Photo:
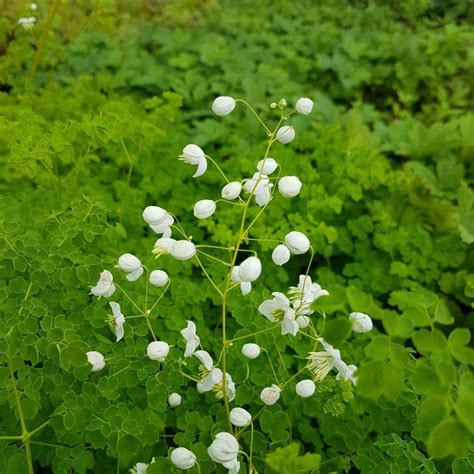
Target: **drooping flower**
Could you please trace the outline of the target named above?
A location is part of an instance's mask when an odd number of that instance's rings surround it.
[[[278,164],[273,158],[269,157],[265,158],[267,159],[263,159],[258,162],[257,166],[257,170],[264,175],[270,175],[277,169],[278,165]]]
[[[197,202],[194,207],[193,212],[194,216],[199,219],[205,219],[213,215],[216,209],[216,202],[208,199],[204,199]]]
[[[235,468],[236,463],[239,450],[239,444],[236,438],[232,434],[225,432],[221,432],[216,435],[215,439],[209,447],[207,452],[212,460],[223,465],[227,469]]]
[[[253,343],[246,343],[248,344],[244,344],[241,351],[244,356],[250,359],[256,359],[260,354],[261,349],[260,348],[257,344]]]
[[[169,395],[168,399],[168,403],[171,408],[175,408],[179,406],[180,405],[182,401],[182,396],[177,393],[173,393]]]
[[[285,264],[289,261],[290,257],[290,250],[285,245],[281,244],[276,247],[275,248],[272,253],[272,259],[273,261],[276,265],[281,266]]]
[[[314,311],[311,307],[312,303],[323,296],[328,296],[329,292],[316,283],[313,283],[309,275],[299,275],[299,282],[297,287],[290,287],[289,292],[293,307],[299,314],[306,315],[311,315]]]
[[[350,313],[349,318],[352,323],[352,328],[354,332],[363,333],[368,332],[372,329],[373,325],[372,319],[367,314],[358,312]]]
[[[240,266],[234,266],[232,269],[231,276],[231,280],[235,283],[239,283],[240,285],[241,292],[244,296],[251,292],[252,286],[251,282],[243,281],[241,279],[239,274]]]
[[[285,237],[284,241],[286,246],[287,246],[291,253],[297,255],[306,253],[310,247],[310,242],[308,238],[302,233],[298,231],[293,231],[288,233]]]
[[[37,9],[37,5],[36,3],[32,3],[30,4],[30,8],[32,11],[36,11]]]
[[[26,30],[32,30],[33,27],[36,21],[36,18],[32,16],[30,17],[22,17],[18,19],[18,23]]]
[[[90,351],[86,353],[88,361],[92,366],[91,372],[97,372],[101,370],[105,367],[105,360],[104,355],[97,351]]]
[[[250,413],[246,410],[242,408],[238,407],[234,408],[230,411],[230,420],[233,425],[237,427],[245,427],[251,422],[252,418]]]
[[[281,391],[280,387],[273,383],[270,387],[266,387],[261,391],[260,398],[265,404],[270,406],[273,405],[279,400]]]
[[[334,348],[331,344],[327,343],[323,338],[318,338],[318,342],[322,344],[324,351],[314,352],[310,352],[308,356],[309,361],[308,366],[313,375],[313,380],[320,382],[325,378],[332,369],[336,369],[339,374],[346,380],[352,375],[347,366],[342,360],[339,350]]]
[[[296,392],[300,397],[305,398],[312,396],[315,393],[316,387],[313,381],[309,379],[305,379],[307,380],[302,380],[297,383],[296,386]]]
[[[283,126],[277,131],[276,138],[279,142],[283,144],[287,144],[291,142],[295,137],[295,131],[294,127],[290,126]]]
[[[144,220],[148,223],[154,232],[158,234],[162,234],[162,237],[167,238],[171,237],[172,234],[171,227],[174,222],[174,218],[165,210],[157,206],[147,206],[144,210],[142,215]]]
[[[350,364],[352,365],[347,365],[343,363],[341,370],[336,376],[336,380],[342,379],[346,381],[351,381],[355,386],[357,383],[357,378],[355,374],[358,369],[356,365]]]
[[[107,298],[111,296],[115,292],[116,288],[113,282],[113,276],[111,272],[107,270],[101,272],[99,280],[95,286],[91,288],[90,294],[95,296],[102,297],[102,296]]]
[[[241,281],[248,282],[252,282],[259,278],[260,274],[261,274],[262,268],[261,262],[258,257],[252,256],[246,259],[239,265],[238,274]]]
[[[162,362],[165,360],[168,355],[170,348],[167,342],[161,341],[154,341],[148,344],[147,353],[148,357],[152,360],[156,360]]]
[[[295,108],[297,112],[304,115],[308,115],[312,111],[313,107],[313,102],[311,99],[307,98],[302,98],[298,99],[295,105]]]
[[[259,305],[258,310],[259,312],[272,322],[280,323],[281,327],[281,334],[283,335],[290,334],[294,336],[296,335],[299,329],[299,325],[296,321],[296,312],[292,307],[289,300],[283,293],[277,292],[273,292],[274,299],[266,300]]]
[[[201,176],[206,172],[207,168],[207,162],[204,151],[198,146],[194,144],[189,144],[184,147],[180,159],[184,160],[186,163],[197,166],[197,169],[193,177],[197,177]]]
[[[226,96],[218,96],[214,101],[212,105],[212,109],[215,114],[219,116],[225,116],[231,113],[234,109],[236,105],[235,101],[232,97]]]
[[[284,176],[279,180],[278,185],[278,190],[283,197],[287,198],[291,198],[297,196],[301,190],[302,184],[298,177],[294,176]]]
[[[186,342],[186,347],[184,355],[185,358],[190,357],[196,350],[200,343],[200,339],[196,333],[196,327],[195,323],[191,321],[187,321],[187,327],[181,331],[181,335],[182,335]]]
[[[149,279],[150,283],[154,286],[158,287],[162,287],[166,286],[169,280],[168,274],[165,271],[161,270],[152,270],[154,271],[150,272]]]
[[[147,469],[151,464],[155,463],[155,458],[152,458],[151,462],[148,464],[141,462],[138,463],[130,470],[131,474],[146,474],[147,470]]]
[[[249,179],[246,179],[243,187],[248,193],[252,193],[255,197],[256,203],[261,207],[265,206],[271,199],[271,189],[273,186],[268,177],[269,176],[259,173],[254,173],[253,177]]]
[[[129,253],[121,255],[118,261],[118,267],[127,273],[126,279],[130,281],[134,281],[138,279],[142,275],[144,271],[143,267],[139,259],[135,256]]]
[[[240,194],[242,189],[242,184],[239,182],[231,182],[229,183],[228,183],[222,188],[221,193],[221,197],[224,199],[229,200],[233,200],[237,198]]]
[[[169,252],[172,257],[178,260],[187,260],[193,257],[196,253],[196,249],[194,243],[190,241],[186,240],[177,241],[170,247]]]
[[[176,240],[172,238],[167,238],[163,237],[158,239],[157,239],[154,245],[152,252],[156,257],[154,258],[157,258],[165,254],[170,253],[170,250],[172,246],[176,243]]]
[[[191,451],[183,447],[178,447],[171,452],[171,462],[178,468],[184,470],[188,470],[195,466],[196,462],[196,455]]]
[[[119,304],[111,301],[109,304],[112,310],[114,321],[114,325],[116,336],[116,342],[120,341],[124,336],[124,330],[125,318],[123,314],[121,313],[121,309]]]

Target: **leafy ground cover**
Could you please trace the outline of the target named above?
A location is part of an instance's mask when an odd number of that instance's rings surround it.
[[[203,472],[221,472],[206,452],[220,426],[226,425],[221,401],[211,393],[203,397],[181,374],[181,355],[176,348],[157,376],[157,365],[145,356],[150,333],[143,317],[127,327],[125,340],[118,344],[106,321],[111,311],[106,300],[94,298],[88,293],[106,267],[135,302],[143,303],[145,279],[130,284],[114,267],[120,255],[132,251],[150,268],[157,267],[150,248],[154,238],[141,216],[146,205],[160,205],[174,212],[196,241],[227,245],[236,232],[236,213],[225,207],[208,220],[196,221],[192,209],[198,199],[219,197],[222,176],[213,168],[197,181],[178,157],[187,143],[196,143],[217,160],[225,173],[238,179],[252,175],[266,148],[259,123],[238,107],[230,116],[217,118],[210,107],[218,94],[244,98],[264,117],[270,116],[269,104],[284,97],[291,105],[301,95],[314,99],[313,115],[290,117],[297,134],[294,141],[271,151],[285,173],[301,177],[304,187],[292,202],[276,196],[252,231],[263,240],[297,229],[307,234],[316,253],[309,275],[331,294],[315,302],[314,310],[327,316],[320,333],[358,368],[356,386],[326,377],[312,398],[297,398],[293,389],[284,390],[277,404],[266,407],[259,398],[260,389],[275,382],[264,356],[248,362],[239,355],[243,339],[228,353],[237,389],[235,403],[256,414],[253,450],[257,472],[473,472],[474,384],[472,373],[474,198],[473,190],[474,118],[472,111],[472,9],[468,2],[406,1],[396,2],[237,2],[197,1],[163,2],[65,2],[53,0],[31,10],[29,2],[0,2],[0,190],[0,354],[0,472],[38,472],[125,472],[138,462],[151,462],[147,472],[174,472],[168,456],[171,449],[183,445],[197,454]],[[162,260],[173,280],[151,323],[159,338],[183,350],[182,330],[190,318],[196,323],[203,347],[209,349],[220,345],[220,317],[217,297],[196,263]],[[297,256],[282,268],[268,265],[247,298],[235,292],[229,299],[229,330],[237,338],[269,327],[257,308],[273,292],[296,284],[308,261]],[[257,335],[251,340],[268,349],[279,379],[286,380],[303,366],[307,351],[306,341],[272,332]],[[351,310],[371,314],[375,329],[354,338],[346,319]],[[95,350],[107,354],[107,369],[92,374],[85,352]],[[248,241],[248,248],[269,256],[274,244]],[[171,392],[181,393],[182,404],[171,410],[167,401]],[[34,16],[34,27],[26,30],[17,19]],[[208,260],[209,274],[220,276],[220,265]],[[251,443],[249,431],[238,438],[244,447]],[[125,315],[135,310],[125,299],[122,305]],[[161,290],[151,288],[149,297],[157,299]]]

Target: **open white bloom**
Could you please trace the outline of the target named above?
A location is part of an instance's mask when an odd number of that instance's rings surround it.
[[[126,278],[130,281],[135,281],[143,274],[144,270],[140,261],[137,257],[129,253],[121,255],[118,261],[118,267],[127,273]]]
[[[275,264],[279,266],[281,266],[285,264],[289,261],[290,257],[290,250],[285,245],[281,244],[280,244],[273,250],[272,255],[272,259]]]
[[[162,237],[167,238],[171,237],[172,232],[171,227],[174,222],[174,218],[166,211],[158,206],[147,206],[144,210],[142,215],[145,221],[149,224],[153,231],[158,234],[162,234]]]
[[[295,131],[294,127],[290,126],[283,126],[277,131],[276,138],[279,142],[283,144],[287,144],[291,142],[295,137]]]
[[[201,368],[201,381],[196,385],[200,394],[212,390],[214,390],[218,398],[223,398],[223,377],[224,375],[221,369],[213,367],[213,362],[212,358],[207,351],[199,350],[192,354],[199,359],[202,365]],[[229,402],[235,398],[235,385],[229,373],[226,373],[226,389]]]
[[[224,116],[230,114],[234,109],[236,105],[236,101],[232,97],[226,96],[218,96],[214,101],[212,105],[212,109],[215,114],[219,116]]]
[[[266,300],[259,305],[258,310],[259,312],[272,322],[280,323],[281,327],[281,334],[283,335],[290,334],[295,337],[299,329],[299,325],[296,321],[296,312],[292,307],[289,300],[283,293],[277,292],[273,292],[274,299]]]
[[[254,173],[253,177],[249,179],[245,179],[244,188],[248,193],[252,193],[255,197],[256,203],[261,207],[265,206],[271,199],[271,189],[273,185],[269,180],[268,176],[263,174],[258,173]]]
[[[339,374],[346,380],[350,378],[353,374],[348,368],[348,367],[342,360],[339,350],[335,349],[332,345],[328,343],[322,338],[318,338],[318,342],[322,344],[324,351],[316,352],[310,352],[308,356],[309,364],[309,368],[313,375],[313,380],[317,381],[322,381],[332,369],[336,369]]]
[[[184,148],[180,157],[183,160],[187,163],[193,165],[197,165],[197,170],[193,176],[194,177],[198,177],[202,175],[206,172],[207,168],[207,162],[204,151],[198,146],[194,144],[187,144]]]
[[[190,241],[186,240],[177,241],[170,247],[169,252],[172,257],[178,260],[187,260],[193,257],[196,253],[196,249],[194,243]]]
[[[91,372],[97,372],[101,370],[105,367],[105,359],[104,357],[100,352],[96,351],[90,351],[86,353],[88,361],[92,366]]]
[[[109,304],[112,310],[116,335],[116,342],[120,341],[124,336],[124,330],[125,318],[123,314],[121,313],[121,309],[119,304],[111,301]]]
[[[253,343],[247,343],[245,344],[244,344],[241,351],[244,356],[250,359],[256,359],[260,354],[261,350],[259,346],[257,344]]]
[[[236,283],[240,283],[240,287],[241,291],[244,296],[251,292],[252,286],[251,282],[243,281],[241,279],[239,274],[240,266],[235,266],[232,268],[231,279],[232,281]]]
[[[221,193],[221,197],[224,199],[229,200],[233,200],[237,198],[240,194],[242,189],[242,184],[239,182],[231,182],[229,183],[228,183],[222,188]]]
[[[140,462],[135,465],[130,471],[133,474],[146,474],[149,465],[155,463],[155,458],[152,458],[150,464],[148,464]]]
[[[154,271],[150,272],[149,279],[150,283],[155,286],[159,287],[163,287],[164,286],[168,283],[169,279],[168,275],[165,271],[161,270],[152,270]]]
[[[153,247],[152,253],[156,255],[155,259],[162,255],[165,254],[169,253],[169,252],[171,248],[176,242],[176,240],[172,238],[167,237],[158,238]]]
[[[216,209],[216,202],[208,199],[204,199],[197,202],[194,206],[193,213],[196,218],[201,219],[205,219],[213,215]]]
[[[168,399],[168,403],[171,408],[173,408],[177,407],[181,404],[182,400],[182,396],[177,393],[173,393],[169,395]]]
[[[34,17],[23,17],[18,19],[18,23],[26,30],[31,30],[33,27],[36,21],[36,18]]]
[[[352,324],[352,328],[354,332],[363,333],[368,332],[372,329],[373,325],[372,320],[367,314],[358,312],[354,312],[349,315],[349,319],[351,320]]]
[[[256,280],[260,276],[262,269],[261,261],[256,256],[251,256],[246,259],[239,265],[238,274],[241,281],[248,282],[252,282]]]
[[[182,447],[178,447],[171,452],[171,460],[174,465],[178,468],[184,470],[188,470],[192,468],[196,463],[196,455],[191,451],[187,449]]]
[[[279,180],[278,185],[278,189],[281,195],[286,198],[291,198],[297,196],[301,190],[302,184],[298,177],[294,176],[284,176]]]
[[[310,242],[308,238],[302,233],[298,231],[293,231],[288,233],[285,237],[284,241],[286,246],[287,246],[291,253],[297,255],[306,253],[310,247]]]
[[[152,360],[156,360],[162,362],[165,360],[169,353],[170,347],[167,342],[161,341],[153,341],[148,345],[147,349],[147,353],[148,357]]]
[[[237,427],[245,427],[251,422],[252,418],[250,413],[246,410],[242,408],[238,407],[234,408],[230,411],[230,420],[233,425]]]
[[[268,158],[259,161],[257,165],[257,170],[264,175],[269,175],[273,173],[277,168],[278,164],[273,158],[267,157]]]
[[[232,434],[225,432],[221,432],[216,435],[215,439],[209,447],[207,452],[212,460],[223,465],[227,469],[235,468],[237,458],[239,451],[239,444],[236,438]]]
[[[289,292],[293,307],[299,315],[311,315],[314,311],[311,307],[312,303],[323,296],[328,296],[329,292],[316,283],[313,283],[309,275],[299,275],[299,282],[297,287],[290,287]]]
[[[315,393],[316,387],[313,381],[309,379],[304,380],[300,381],[296,384],[296,393],[301,397],[306,398],[311,396]]]
[[[273,405],[277,402],[280,397],[281,390],[276,384],[272,384],[271,387],[266,387],[261,391],[260,398],[265,404],[270,406]]]
[[[115,292],[116,288],[113,282],[113,276],[111,272],[107,270],[101,272],[99,280],[95,286],[91,288],[90,294],[100,297],[109,297]]]
[[[200,339],[196,333],[196,327],[195,323],[191,321],[187,321],[187,327],[181,331],[181,335],[182,335],[186,342],[186,347],[184,355],[185,358],[191,356],[196,350],[200,343]]]
[[[312,111],[313,107],[313,102],[311,99],[307,98],[302,98],[298,99],[295,105],[295,108],[297,112],[304,115],[308,115]]]

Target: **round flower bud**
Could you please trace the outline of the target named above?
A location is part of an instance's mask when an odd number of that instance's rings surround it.
[[[253,343],[248,343],[243,345],[242,350],[242,354],[246,357],[250,359],[256,359],[260,354],[260,348],[257,344]]]
[[[203,150],[198,146],[194,144],[189,144],[184,147],[182,152],[182,156],[185,161],[190,164],[194,165],[198,165],[201,159],[205,158],[205,154]]]
[[[167,284],[169,280],[168,275],[165,271],[159,270],[153,270],[150,274],[149,279],[150,283],[155,286],[159,287],[163,287]]]
[[[290,251],[292,253],[297,255],[306,253],[310,247],[310,242],[308,238],[302,233],[297,231],[292,231],[286,235],[284,240],[286,245]]]
[[[248,425],[251,421],[252,418],[249,412],[242,408],[238,407],[234,408],[230,411],[230,420],[233,425],[237,427],[244,427]]]
[[[147,206],[144,210],[142,215],[144,220],[149,224],[155,225],[159,224],[164,221],[166,216],[167,216],[167,212],[163,209],[157,206]]]
[[[274,384],[273,383],[271,387],[267,387],[262,390],[260,396],[260,398],[265,404],[270,406],[275,404],[278,400],[280,398],[280,394],[281,390],[277,385]]]
[[[195,217],[199,219],[205,219],[213,215],[216,209],[216,203],[212,200],[205,199],[197,202],[194,206],[193,212]]]
[[[279,266],[281,266],[285,264],[289,261],[290,257],[290,250],[285,245],[281,244],[280,244],[273,250],[272,255],[272,259],[275,264]]]
[[[141,263],[139,259],[135,256],[129,253],[121,255],[118,261],[118,267],[127,273],[126,278],[130,281],[134,281],[138,279],[142,275],[144,271]]]
[[[277,168],[278,167],[278,163],[272,158],[268,157],[268,158],[259,161],[257,165],[257,170],[264,175],[269,175],[273,173]]]
[[[161,362],[165,360],[168,354],[170,349],[169,345],[165,342],[161,341],[153,341],[148,345],[147,349],[147,353],[148,357],[152,360],[156,360]]]
[[[212,105],[212,109],[215,114],[219,116],[224,116],[230,114],[235,108],[236,104],[235,100],[231,97],[227,96],[220,96],[215,99]]]
[[[171,462],[178,468],[184,470],[188,470],[195,466],[196,462],[196,458],[195,454],[191,451],[182,447],[174,449],[171,453]]]
[[[207,452],[212,460],[218,463],[228,463],[232,461],[237,458],[239,451],[239,445],[237,440],[232,434],[225,432],[221,432],[216,435],[215,439],[209,447]]]
[[[195,255],[196,249],[194,243],[190,241],[184,240],[177,241],[170,247],[169,252],[172,257],[178,260],[187,260],[191,258]]]
[[[257,257],[253,256],[249,257],[242,262],[239,267],[239,276],[242,281],[249,282],[255,281],[261,275],[262,268],[260,260]]]
[[[313,107],[313,102],[311,99],[307,98],[302,98],[298,99],[295,105],[295,108],[297,112],[304,115],[308,115],[312,111]]]
[[[349,318],[352,322],[352,328],[354,332],[363,333],[370,331],[372,329],[373,325],[371,318],[366,314],[358,312],[354,312],[349,315]]]
[[[91,372],[97,372],[101,370],[105,367],[105,359],[104,357],[100,352],[96,351],[90,351],[86,353],[88,361],[92,366]]]
[[[295,137],[295,132],[294,127],[290,126],[282,126],[277,132],[276,137],[279,142],[283,144],[286,144],[291,142]]]
[[[301,190],[302,184],[298,177],[294,176],[285,176],[280,179],[278,183],[278,189],[281,195],[286,198],[291,198],[297,196]]]
[[[306,379],[306,380],[299,381],[296,385],[296,393],[301,397],[306,398],[312,396],[315,392],[316,387],[314,382],[310,379]]]
[[[177,407],[181,404],[182,398],[178,393],[173,393],[169,395],[168,399],[168,403],[171,408],[173,408]]]
[[[221,193],[222,198],[228,200],[233,200],[237,198],[240,194],[242,189],[242,184],[239,182],[230,182],[223,187]]]

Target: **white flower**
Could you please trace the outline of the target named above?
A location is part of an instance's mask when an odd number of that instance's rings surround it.
[[[215,99],[212,105],[212,109],[215,114],[219,116],[224,116],[230,114],[235,108],[236,104],[235,100],[231,97],[227,96],[220,96]]]
[[[237,408],[233,408],[230,412],[230,420],[233,425],[237,427],[245,427],[251,422],[252,418],[250,413],[244,409],[239,407],[235,407]]]
[[[36,3],[32,3],[30,4],[30,8],[32,11],[36,11],[37,9],[37,5]]]
[[[300,329],[303,329],[309,326],[310,320],[307,316],[303,315],[300,315],[296,317],[296,321]]]
[[[149,464],[139,462],[132,468],[130,472],[133,474],[146,474]],[[155,458],[152,458],[150,465],[154,463],[155,463]]]
[[[285,176],[280,179],[278,183],[278,189],[281,195],[286,198],[291,198],[297,196],[301,190],[302,184],[298,177],[294,176]]]
[[[199,350],[192,354],[199,359],[202,365],[201,369],[202,379],[196,386],[200,394],[214,389],[218,398],[223,398],[223,373],[221,369],[213,367],[213,362],[212,358],[207,351]],[[235,385],[229,373],[226,373],[226,389],[229,402],[235,398]]]
[[[262,269],[261,261],[255,256],[251,256],[244,260],[240,265],[238,271],[238,275],[241,281],[246,282],[252,282],[256,280],[260,276]]]
[[[240,194],[242,189],[242,184],[239,182],[230,182],[223,187],[221,193],[221,197],[224,199],[229,200],[233,200],[237,198]]]
[[[354,312],[349,315],[349,319],[351,320],[352,324],[352,328],[354,332],[362,333],[369,332],[373,326],[372,319],[366,314],[358,312]]]
[[[308,238],[302,233],[297,231],[293,231],[288,233],[285,237],[284,241],[290,252],[297,255],[306,253],[310,247],[310,242]]]
[[[149,206],[144,209],[142,216],[144,220],[149,224],[153,231],[158,234],[162,234],[163,238],[168,238],[172,235],[171,227],[174,222],[174,218],[165,210],[157,206]]]
[[[182,159],[187,163],[193,165],[197,165],[197,170],[193,176],[194,177],[198,177],[202,175],[206,172],[207,168],[207,162],[204,151],[198,146],[194,144],[189,144],[185,146],[180,157]]]
[[[317,340],[322,344],[324,351],[316,352],[310,352],[308,356],[309,364],[309,368],[313,374],[313,379],[316,381],[322,381],[334,367],[346,380],[346,376],[349,376],[348,367],[341,359],[340,351],[336,349],[330,344],[326,342],[322,337]]]
[[[118,267],[127,273],[126,278],[130,281],[135,281],[143,274],[144,270],[140,261],[137,257],[129,253],[121,255],[118,261]]]
[[[228,469],[228,474],[239,474],[240,472],[240,463],[236,457],[234,460],[229,463],[226,464],[226,468]]]
[[[96,372],[102,370],[105,366],[105,359],[103,355],[99,352],[97,351],[90,351],[86,353],[88,361],[92,366],[91,372]]]
[[[278,164],[273,158],[267,157],[268,158],[259,161],[257,165],[257,170],[264,175],[269,175],[273,173],[277,168]]]
[[[257,344],[253,343],[246,343],[248,344],[244,344],[241,351],[244,356],[250,359],[256,359],[260,354],[260,348]]]
[[[150,283],[155,286],[159,287],[163,287],[164,286],[168,283],[169,279],[168,275],[165,271],[161,270],[152,270],[154,271],[150,272],[149,279]]]
[[[243,187],[248,193],[252,193],[255,197],[256,203],[261,207],[265,206],[271,199],[271,189],[273,185],[269,180],[268,176],[258,173],[254,173],[253,177],[249,179],[246,179]]]
[[[171,408],[173,408],[177,407],[181,404],[182,400],[182,396],[177,393],[173,393],[169,395],[168,399],[168,403]]]
[[[279,142],[283,144],[287,144],[291,142],[295,137],[295,132],[294,127],[290,126],[283,126],[277,131],[276,138]]]
[[[178,447],[171,452],[171,460],[174,465],[178,468],[184,470],[188,470],[192,468],[196,463],[196,455],[191,451],[187,449],[182,447]]]
[[[204,199],[197,202],[194,206],[193,213],[196,218],[201,219],[205,219],[213,215],[216,209],[216,202],[208,199]]]
[[[99,280],[95,286],[91,288],[90,294],[100,297],[110,297],[114,293],[116,289],[113,283],[113,276],[111,272],[107,270],[101,272]]]
[[[265,404],[270,406],[275,404],[278,400],[280,397],[281,390],[277,385],[273,384],[272,383],[271,387],[266,387],[261,391],[260,398]]]
[[[209,353],[206,351],[202,350],[198,350],[193,353],[194,356],[197,357],[204,367],[208,372],[212,370],[213,366],[213,360]]]
[[[208,453],[211,459],[216,462],[221,464],[228,469],[235,468],[237,458],[239,451],[239,444],[236,438],[232,434],[225,432],[221,432],[216,435],[215,439],[209,447],[208,449]]]
[[[178,260],[187,260],[193,257],[196,253],[196,249],[194,243],[190,241],[186,240],[177,241],[170,247],[169,252],[172,257]]]
[[[168,355],[170,348],[166,342],[162,341],[153,341],[148,345],[147,349],[147,353],[148,357],[152,360],[156,360],[162,362],[165,360]]]
[[[164,254],[170,253],[169,252],[171,248],[176,242],[176,240],[168,237],[163,237],[158,239],[155,243],[153,248],[152,253],[156,255],[156,258]]]
[[[295,310],[291,307],[289,299],[282,293],[278,292],[273,293],[274,298],[270,300],[266,300],[259,305],[258,310],[259,312],[272,322],[277,322],[281,324],[281,334],[283,335],[290,334],[294,336],[296,335],[299,329],[299,325],[296,321],[296,315]]]
[[[290,250],[285,245],[281,244],[280,244],[273,250],[272,255],[272,259],[275,264],[279,266],[281,266],[285,264],[289,261],[290,257]]]
[[[23,17],[18,19],[18,23],[26,30],[31,30],[33,27],[36,21],[36,18],[34,17]]]
[[[196,327],[195,323],[191,321],[187,321],[187,327],[181,331],[181,335],[182,335],[186,342],[186,347],[184,357],[188,357],[193,354],[200,343],[200,339],[196,333]]]
[[[240,266],[235,266],[232,268],[231,279],[232,281],[236,283],[240,283],[240,287],[241,291],[244,296],[251,292],[252,286],[251,282],[243,281],[241,279],[239,274]]]
[[[296,393],[301,397],[306,398],[311,396],[314,394],[316,387],[313,381],[309,379],[304,380],[300,381],[296,384]]]
[[[355,386],[357,383],[357,377],[353,374],[358,370],[357,366],[350,364],[352,365],[347,365],[344,363],[342,363],[342,366],[339,372],[336,376],[336,380],[342,379],[346,381],[350,380]]]
[[[289,292],[293,307],[299,315],[310,315],[315,311],[311,309],[312,303],[323,296],[328,296],[329,292],[316,283],[313,283],[309,275],[299,275],[299,283],[297,287],[290,287]]]
[[[123,314],[121,313],[121,309],[119,304],[115,302],[108,302],[112,310],[113,315],[116,334],[116,342],[120,341],[124,336],[124,328],[125,318]]]
[[[297,112],[304,115],[308,115],[312,110],[313,106],[313,102],[311,99],[307,98],[302,98],[298,99],[295,105],[295,108]]]

